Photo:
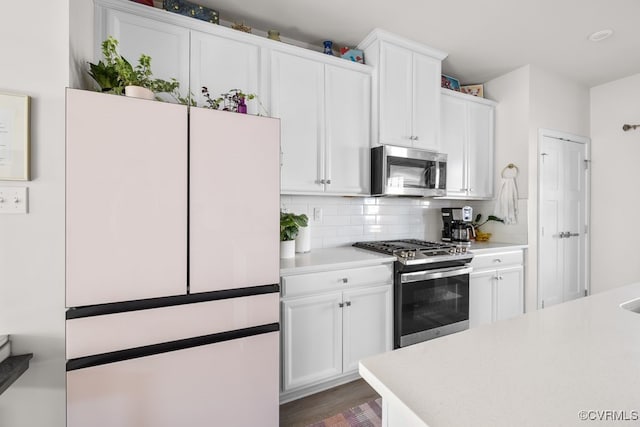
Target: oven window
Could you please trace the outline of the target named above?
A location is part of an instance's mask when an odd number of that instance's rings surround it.
[[[401,295],[402,304],[401,315],[401,335],[408,335],[467,320],[469,316],[469,277],[467,273],[463,275],[402,284]]]

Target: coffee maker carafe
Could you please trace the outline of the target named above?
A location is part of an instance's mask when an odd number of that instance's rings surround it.
[[[475,230],[471,223],[472,222],[473,210],[469,205],[461,208],[441,208],[443,222],[442,237],[442,241],[464,244],[470,243],[471,239],[475,237]]]

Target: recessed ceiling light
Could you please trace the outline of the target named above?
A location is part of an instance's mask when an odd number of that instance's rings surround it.
[[[588,38],[590,41],[597,42],[604,40],[612,36],[614,31],[610,29],[606,29],[598,31],[597,31],[591,34]]]

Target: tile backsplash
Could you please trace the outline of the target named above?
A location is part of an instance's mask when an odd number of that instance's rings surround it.
[[[437,200],[426,198],[381,197],[358,198],[326,196],[307,196],[281,195],[281,207],[283,211],[299,214],[304,213],[309,217],[312,249],[334,247],[349,245],[357,241],[382,240],[401,238],[413,238],[429,240],[440,240],[442,227],[440,207],[460,207],[470,203],[463,201]]]

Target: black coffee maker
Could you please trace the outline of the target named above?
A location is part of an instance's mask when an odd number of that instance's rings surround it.
[[[471,239],[475,237],[475,229],[471,224],[473,216],[473,209],[469,206],[465,206],[461,208],[441,208],[442,214],[443,225],[442,234],[442,240],[446,242],[465,244],[470,243]]]

